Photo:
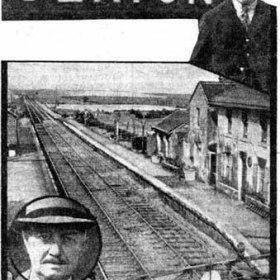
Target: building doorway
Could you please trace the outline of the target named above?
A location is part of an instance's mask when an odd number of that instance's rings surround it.
[[[246,165],[247,157],[247,153],[245,152],[240,152],[241,166],[241,185],[241,200],[244,201],[245,201],[246,197],[247,187],[246,181],[247,175],[247,163]]]
[[[216,154],[210,154],[210,176],[209,181],[210,185],[215,186],[216,186]]]

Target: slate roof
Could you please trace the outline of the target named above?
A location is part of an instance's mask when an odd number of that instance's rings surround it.
[[[157,130],[159,130],[167,134],[169,134],[176,129],[180,127],[185,124],[189,124],[189,110],[176,110],[165,118],[159,123],[155,126],[153,128]]]
[[[270,97],[269,95],[245,86],[238,83],[232,82],[206,82],[202,81],[197,84],[202,86],[205,95],[208,100],[209,105],[226,107],[239,108],[253,109],[268,110],[270,109]],[[197,86],[193,94],[194,95],[198,86]]]

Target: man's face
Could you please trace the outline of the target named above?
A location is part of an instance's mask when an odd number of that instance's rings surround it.
[[[39,228],[33,227],[32,229],[23,232],[24,241],[31,263],[31,273],[34,273],[42,279],[51,280],[63,280],[67,279],[71,276],[78,266],[80,257],[83,252],[86,239],[86,233],[75,229],[67,228],[61,228],[47,227]]]

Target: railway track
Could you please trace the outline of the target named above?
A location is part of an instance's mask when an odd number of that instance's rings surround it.
[[[182,226],[166,213],[158,208],[149,197],[143,195],[143,188],[142,183],[126,169],[88,145],[61,124],[51,119],[37,106],[28,102],[29,113],[39,139],[59,189],[69,196],[79,201],[89,208],[96,216],[100,224],[103,240],[103,247],[97,272],[97,279],[155,279],[159,275],[175,272],[193,265],[208,263],[215,257],[220,257],[210,250],[209,244],[196,235],[192,227]],[[196,272],[192,275],[192,279],[197,279],[201,277],[201,272]],[[176,279],[171,277],[166,279]]]

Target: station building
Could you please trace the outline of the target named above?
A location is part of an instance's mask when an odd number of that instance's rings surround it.
[[[190,156],[197,171],[198,178],[229,194],[233,197],[243,201],[257,205],[268,211],[270,200],[270,100],[268,95],[233,82],[199,82],[194,91],[190,101],[190,130],[189,134],[190,150]]]

